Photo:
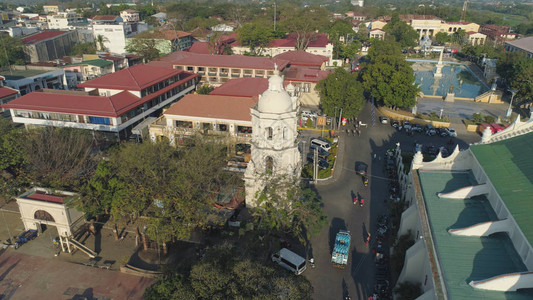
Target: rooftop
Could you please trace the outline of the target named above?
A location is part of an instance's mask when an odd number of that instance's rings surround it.
[[[113,21],[120,16],[108,15],[97,15],[92,18],[93,21]]]
[[[2,98],[13,95],[18,94],[18,91],[14,89],[7,87],[0,87],[0,98]]]
[[[243,97],[251,97],[256,96],[264,92],[268,87],[268,78],[262,78],[246,77],[244,78],[238,78],[230,80],[218,87],[213,90],[210,95],[228,96]]]
[[[298,66],[289,68],[285,75],[285,80],[299,82],[311,82],[316,83],[321,80],[326,78],[330,73],[329,71],[326,71],[315,69],[304,67],[296,67]]]
[[[233,120],[251,122],[250,108],[257,103],[258,99],[257,97],[242,97],[220,96],[211,95],[189,94],[174,104],[163,114],[170,115],[196,117],[216,119]]]
[[[70,64],[73,65],[90,65],[100,67],[104,67],[110,65],[114,64],[112,63],[114,62],[102,59],[96,59],[92,60],[88,60],[78,63]]]
[[[530,244],[533,245],[533,223],[531,220],[531,212],[533,209],[533,158],[528,154],[533,152],[533,133],[523,135],[490,144],[472,146],[471,150],[486,173],[495,188]]]
[[[56,203],[59,204],[63,204],[67,203],[73,199],[72,196],[67,195],[55,194],[51,194],[43,192],[43,191],[36,190],[31,193],[23,197],[23,198],[28,199],[46,202]]]
[[[24,70],[14,69],[10,71],[5,71],[9,73],[10,74],[2,74],[3,78],[4,76],[6,80],[18,80],[26,78],[32,77],[50,72],[50,70],[44,70],[30,69]]]
[[[46,40],[65,34],[70,32],[68,31],[56,31],[48,30],[42,32],[33,34],[26,37],[22,39],[23,43],[26,45],[30,45]]]
[[[506,44],[508,44],[529,52],[533,53],[533,36],[529,37],[527,37],[511,41],[506,42]]]
[[[269,47],[288,47],[293,48],[296,46],[297,38],[296,34],[292,33],[287,35],[281,39],[275,39],[271,41]],[[308,48],[317,47],[321,48],[326,46],[329,42],[329,37],[325,34],[319,33],[314,36],[308,44]]]
[[[78,85],[78,87],[101,88],[140,91],[145,88],[179,74],[184,71],[175,69],[165,68],[157,66],[142,64],[140,64],[94,79]]]
[[[233,68],[242,68],[274,70],[276,63],[278,70],[282,71],[288,64],[288,61],[279,59],[262,57],[254,57],[238,55],[220,55],[200,54],[181,51],[177,51],[161,58],[161,60],[172,62],[175,65],[206,66]]]
[[[148,39],[146,38],[154,39],[158,39],[173,40],[193,35],[191,33],[183,31],[175,30],[177,31],[171,30],[148,30],[150,31],[145,31],[133,36],[133,38]]]
[[[312,66],[321,67],[323,63],[328,61],[330,59],[325,56],[312,54],[302,50],[297,50],[293,51],[288,51],[277,55],[273,58],[281,59],[289,61],[291,65]]]
[[[465,199],[441,199],[436,195],[440,192],[450,192],[476,183],[473,174],[466,172],[458,172],[438,171],[432,172],[420,170],[418,174],[420,180],[435,249],[449,299],[531,299],[531,294],[526,294],[519,292],[499,292],[476,289],[467,284],[473,280],[485,279],[498,275],[528,270],[521,260],[510,239],[506,233],[497,233],[487,237],[465,236],[455,236],[448,233],[449,229],[466,227],[478,223],[497,219],[496,215],[489,202],[484,196]]]

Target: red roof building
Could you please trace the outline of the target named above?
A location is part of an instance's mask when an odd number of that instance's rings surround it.
[[[226,120],[250,122],[248,125],[251,125],[251,122],[250,108],[257,103],[258,99],[257,97],[238,97],[211,95],[189,94],[166,110],[164,114],[166,117],[173,116],[179,116],[189,118],[205,118],[219,120]]]
[[[301,66],[316,67],[321,69],[325,69],[325,65],[329,58],[325,56],[312,54],[302,50],[289,51],[281,54],[276,55],[275,58],[284,60],[288,60],[291,66]]]
[[[26,45],[31,45],[57,37],[69,33],[69,31],[56,31],[49,30],[30,35],[22,39],[23,43]]]
[[[11,88],[7,87],[0,86],[0,105],[6,104],[11,101],[17,98],[19,91]],[[8,111],[0,107],[0,112],[4,113]],[[0,76],[0,81],[4,80],[4,77]]]
[[[36,125],[63,127],[70,127],[117,133],[120,138],[126,138],[133,126],[145,119],[147,116],[160,113],[163,107],[175,102],[194,89],[198,81],[198,75],[180,70],[149,65],[137,65],[132,67],[85,82],[78,86],[85,88],[85,92],[60,90],[42,90],[30,93],[2,105],[0,107],[10,110],[14,122]]]
[[[251,97],[256,96],[264,92],[268,87],[268,78],[251,78],[240,78],[229,80],[229,81],[214,89],[210,94],[211,95],[223,96],[242,97]]]

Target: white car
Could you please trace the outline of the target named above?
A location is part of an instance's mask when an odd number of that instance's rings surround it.
[[[446,133],[447,131],[448,136],[453,137],[457,137],[457,135],[456,131],[452,128],[446,128]]]
[[[387,124],[388,122],[388,118],[383,116],[380,116],[379,119],[381,124]]]

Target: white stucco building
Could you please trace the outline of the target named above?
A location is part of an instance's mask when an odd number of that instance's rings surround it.
[[[283,87],[283,79],[276,70],[274,75],[269,78],[269,88],[259,96],[258,103],[250,109],[252,120],[251,160],[244,175],[246,194],[246,205],[250,207],[257,207],[257,193],[263,190],[269,177],[284,177],[288,179],[299,178],[301,170],[301,155],[298,148],[297,139],[298,104],[297,99],[294,95],[294,86],[289,84],[286,91]]]

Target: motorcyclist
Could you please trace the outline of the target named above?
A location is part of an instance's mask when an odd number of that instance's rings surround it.
[[[357,203],[357,199],[358,201],[357,196],[358,195],[354,196],[353,200],[353,204],[356,205]]]
[[[360,205],[361,207],[364,206],[364,200],[362,197],[360,200]]]

